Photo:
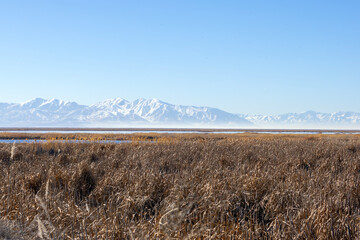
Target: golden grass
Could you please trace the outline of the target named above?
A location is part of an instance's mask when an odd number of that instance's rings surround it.
[[[0,233],[12,238],[37,239],[195,239],[360,239],[360,136],[340,135],[333,136],[317,135],[211,134],[207,135],[187,134],[153,134],[151,139],[156,141],[135,141],[130,143],[116,144],[55,142],[28,144],[0,144],[0,208],[1,222]],[[131,136],[140,140],[145,138]]]

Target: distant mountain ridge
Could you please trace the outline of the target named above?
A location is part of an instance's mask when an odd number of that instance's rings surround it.
[[[174,125],[178,124],[185,125],[200,124],[213,125],[235,125],[250,126],[251,122],[235,114],[232,114],[215,108],[175,105],[164,102],[157,99],[145,99],[141,98],[131,102],[121,98],[110,99],[88,106],[84,105],[80,105],[75,102],[71,102],[54,99],[47,100],[40,98],[36,98],[20,104],[14,103],[0,103],[0,124],[8,126],[22,125],[26,124],[35,125],[63,126],[72,125],[97,124],[99,125],[109,123],[120,127],[126,124],[138,125],[155,124],[170,124]]]
[[[216,108],[175,105],[156,99],[145,99],[141,98],[133,101],[129,101],[121,98],[109,99],[88,106],[78,104],[75,102],[64,101],[56,99],[49,99],[36,98],[22,103],[0,103],[0,126],[4,127],[13,126],[25,127],[28,126],[66,126],[76,127],[81,126],[109,126],[120,127],[146,125],[168,126],[225,127],[278,127],[282,128],[329,127],[341,127],[345,126],[356,127],[360,127],[360,113],[350,112],[322,113],[313,111],[309,111],[301,113],[289,113],[277,115],[259,115],[237,114],[229,113]]]
[[[258,126],[277,127],[283,126],[292,127],[345,127],[360,127],[360,113],[352,112],[346,112],[324,113],[312,111],[307,111],[300,113],[290,113],[275,115],[253,115],[239,114],[239,116],[244,118],[249,121]]]

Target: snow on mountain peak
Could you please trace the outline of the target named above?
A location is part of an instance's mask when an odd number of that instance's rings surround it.
[[[56,106],[63,105],[63,102],[65,101],[61,101],[57,99],[53,98],[49,100],[46,100],[45,102],[41,104],[41,106],[48,105]]]
[[[116,98],[114,99],[107,99],[103,101],[98,102],[92,105],[93,106],[106,106],[110,107],[108,106],[120,105],[128,103],[128,101],[122,98]]]
[[[24,102],[20,104],[21,106],[32,107],[37,107],[41,105],[42,104],[48,100],[41,98],[35,98]]]

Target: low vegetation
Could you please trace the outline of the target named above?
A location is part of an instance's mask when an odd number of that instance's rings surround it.
[[[25,144],[0,144],[0,238],[10,239],[221,239],[360,239],[360,136],[335,136],[313,135],[293,136],[283,135],[196,135],[185,135],[157,136],[154,141],[136,141],[119,144],[50,142]]]

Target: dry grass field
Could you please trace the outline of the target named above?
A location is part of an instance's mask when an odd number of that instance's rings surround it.
[[[7,239],[360,239],[360,137],[356,135],[295,135],[225,134],[154,134],[150,136],[132,136],[140,141],[118,144],[56,142],[19,144],[0,144],[0,238]]]

